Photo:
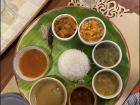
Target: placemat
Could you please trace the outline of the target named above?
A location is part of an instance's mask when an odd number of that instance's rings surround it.
[[[111,19],[114,23],[120,30],[124,36],[125,39],[128,45],[129,51],[130,51],[131,65],[130,75],[129,78],[128,83],[124,92],[122,96],[116,104],[117,105],[121,105],[125,100],[129,94],[132,90],[135,85],[139,79],[139,15],[138,15],[135,13],[126,13],[128,14],[124,14],[123,17],[116,17]]]
[[[39,9],[40,7],[40,10],[42,5],[43,7],[43,3],[47,2],[49,0],[5,0],[6,2],[9,6],[16,14],[17,18],[14,24],[10,25],[8,25],[4,23],[1,20],[1,54],[5,51],[8,46],[18,37],[23,30],[23,26],[25,28],[24,26],[28,25],[27,23],[32,20],[29,19],[31,19],[38,14],[36,13]]]
[[[117,105],[122,105],[125,100],[128,96],[139,79],[139,15],[138,15],[135,13],[128,13],[130,10],[118,4],[114,1],[106,0],[100,0],[100,2],[98,2],[96,6],[90,8],[95,10],[103,14],[113,22],[119,29],[122,33],[128,45],[128,46],[130,53],[131,63],[131,67],[129,79],[125,90],[123,94],[116,104]],[[75,0],[71,0],[68,4],[68,6],[71,5],[79,6],[83,6],[82,2]],[[109,6],[112,5],[111,7]]]

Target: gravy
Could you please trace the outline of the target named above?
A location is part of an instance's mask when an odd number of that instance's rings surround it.
[[[103,66],[108,67],[112,66],[116,64],[118,62],[119,58],[120,54],[119,56],[119,52],[117,48],[117,47],[110,43],[103,43],[98,46],[97,47],[95,50],[94,55],[96,62]]]
[[[34,78],[38,77],[44,73],[47,67],[47,59],[45,55],[45,54],[40,51],[36,49],[31,49],[26,51],[25,51],[21,57],[19,59],[18,65],[20,70],[23,75],[30,78]]]
[[[117,78],[113,73],[106,71],[100,73],[95,77],[94,84],[95,88],[98,93],[104,96],[110,96],[116,93],[119,87],[119,82]]]
[[[94,105],[94,97],[92,93],[92,92],[85,88],[84,88],[80,87],[82,88],[77,88],[76,91],[75,89],[71,95],[71,98],[70,99],[71,105]]]
[[[63,105],[64,99],[64,92],[62,88],[57,82],[53,81],[49,80],[51,81],[46,80],[48,81],[44,81],[37,86],[34,93],[36,105]]]

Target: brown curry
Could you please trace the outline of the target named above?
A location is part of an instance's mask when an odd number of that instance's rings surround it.
[[[117,78],[113,73],[106,71],[100,73],[95,77],[94,84],[95,88],[98,93],[104,96],[110,96],[116,93],[119,87],[119,82]]]

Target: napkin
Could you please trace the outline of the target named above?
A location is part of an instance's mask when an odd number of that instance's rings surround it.
[[[131,93],[126,100],[123,105],[140,105],[140,86],[139,88],[140,81]]]
[[[23,30],[22,28],[24,27],[37,11],[46,0],[5,0],[6,2],[12,10],[16,13],[17,17],[16,22],[14,24],[10,25],[4,24],[6,23],[1,22],[1,51],[5,49],[3,48],[6,48],[8,44],[9,46],[10,42],[11,44],[13,40],[15,40],[18,35],[20,35],[20,34]]]

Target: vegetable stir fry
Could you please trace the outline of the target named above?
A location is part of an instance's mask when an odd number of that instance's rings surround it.
[[[101,22],[95,19],[90,19],[82,23],[81,27],[80,28],[80,35],[82,38],[84,40],[88,42],[97,41],[103,36],[104,32],[104,28]]]
[[[75,20],[71,17],[66,17],[68,18],[63,18],[55,21],[54,26],[55,31],[59,37],[60,36],[62,38],[67,38],[72,36],[75,32],[77,25]]]

